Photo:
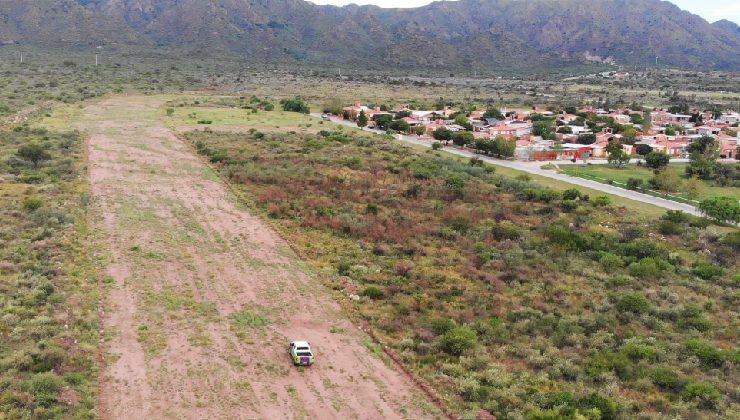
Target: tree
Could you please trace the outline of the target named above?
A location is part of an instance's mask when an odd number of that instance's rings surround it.
[[[508,139],[501,137],[497,137],[493,142],[491,149],[499,158],[506,157],[513,157],[516,149],[516,141],[512,139]]]
[[[711,136],[703,136],[694,140],[687,146],[687,150],[690,155],[690,164],[686,169],[687,175],[691,176],[696,175],[705,180],[712,179],[717,165],[716,159],[719,155],[719,146],[717,141]]]
[[[684,186],[684,190],[689,198],[693,199],[699,196],[703,192],[704,188],[702,181],[695,177],[690,177],[686,182]]]
[[[536,136],[541,136],[545,140],[551,140],[555,138],[555,132],[552,125],[550,121],[544,120],[535,121],[533,125],[533,134]]]
[[[41,162],[51,159],[51,155],[48,153],[44,147],[38,144],[33,143],[31,144],[27,144],[20,147],[17,152],[16,155],[21,159],[32,163],[34,167],[38,167]]]
[[[469,122],[469,118],[463,113],[459,113],[455,116],[454,120],[455,124],[462,126],[466,126]]]
[[[631,123],[636,124],[643,124],[645,120],[644,119],[642,116],[636,113],[632,113],[634,114],[630,114],[630,119]]]
[[[465,351],[474,347],[477,341],[477,336],[475,331],[465,326],[461,326],[457,327],[453,327],[444,334],[440,342],[442,349],[446,352],[453,355],[460,355]]]
[[[426,132],[426,128],[424,126],[420,125],[415,127],[414,128],[414,132],[417,136],[421,136],[422,135]]]
[[[483,116],[484,119],[489,118],[495,118],[501,120],[505,118],[503,114],[497,108],[493,107],[488,107]]]
[[[447,142],[451,140],[452,136],[452,131],[448,129],[445,127],[441,127],[437,129],[432,133],[433,138],[436,140]]]
[[[596,135],[591,133],[587,134],[583,134],[579,135],[577,139],[577,143],[585,145],[589,145],[592,144],[596,142]]]
[[[720,222],[725,222],[740,223],[740,204],[737,199],[730,197],[715,197],[702,201],[699,205],[699,209],[706,215]]]
[[[299,98],[292,98],[294,99],[282,100],[281,102],[283,106],[283,111],[293,112],[297,112],[305,114],[310,114],[310,108],[306,102]]]
[[[647,166],[655,170],[660,170],[664,168],[668,165],[670,161],[670,157],[668,154],[661,152],[649,152],[645,157],[645,161]]]
[[[607,154],[611,154],[618,151],[623,150],[623,146],[620,142],[616,140],[613,140],[609,142],[610,143],[606,146],[605,150]]]
[[[408,133],[410,129],[410,127],[408,123],[404,120],[393,120],[395,121],[392,121],[388,124],[388,128],[395,131],[404,133]]]
[[[474,137],[472,132],[466,131],[460,131],[452,134],[452,140],[455,145],[463,147],[468,144],[472,144],[474,141]]]
[[[375,118],[375,120],[377,127],[383,130],[385,130],[389,128],[389,126],[393,120],[391,115],[385,114],[384,114]]]
[[[654,188],[663,191],[672,192],[676,192],[680,190],[682,182],[676,170],[669,170],[665,169],[667,170],[656,171],[654,177],[649,180],[649,184]]]
[[[637,133],[637,131],[635,128],[631,127],[625,127],[623,131],[623,135],[626,137],[632,138],[636,137]]]
[[[617,168],[620,168],[627,164],[630,160],[630,156],[623,149],[619,148],[620,149],[613,150],[608,156],[608,160],[610,164]]]
[[[645,134],[646,133],[650,132],[652,128],[652,121],[651,110],[644,110],[643,117],[642,130]]]
[[[484,138],[475,139],[473,147],[477,152],[487,154],[491,153],[493,146],[494,141],[492,139]]]
[[[334,97],[328,99],[324,105],[322,111],[327,114],[340,115],[338,114],[342,113],[343,103],[341,99]]]
[[[365,114],[364,110],[361,110],[357,120],[357,126],[362,129],[362,128],[366,127],[368,123],[368,119],[366,114]]]
[[[665,127],[665,135],[670,136],[674,136],[676,133],[676,128],[673,126],[669,125]]]
[[[638,144],[635,149],[635,150],[637,154],[642,156],[646,156],[653,151],[652,147],[650,145],[646,144]]]
[[[557,132],[563,134],[572,134],[572,129],[571,127],[566,125],[567,126],[563,126],[558,129]]]

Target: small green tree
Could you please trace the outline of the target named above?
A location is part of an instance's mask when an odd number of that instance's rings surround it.
[[[452,138],[452,131],[448,129],[445,127],[441,127],[437,129],[432,133],[434,139],[440,141],[449,142]]]
[[[579,135],[577,139],[577,143],[585,145],[589,145],[592,144],[596,142],[596,135],[591,133],[587,134],[583,134]]]
[[[34,167],[38,167],[41,162],[51,159],[51,155],[48,153],[44,147],[36,143],[32,143],[21,146],[18,150],[16,154],[19,158],[28,162],[32,163]]]
[[[301,99],[296,97],[296,98],[284,100],[281,101],[284,111],[292,112],[296,112],[306,114],[310,114],[310,109],[308,105],[305,101]]]
[[[357,126],[362,129],[367,126],[368,122],[368,119],[366,114],[365,114],[364,110],[361,110],[357,120]]]
[[[652,147],[650,145],[646,144],[640,144],[636,145],[635,150],[637,154],[642,156],[646,156],[653,151]]]
[[[630,161],[630,157],[624,150],[620,148],[621,149],[613,150],[608,156],[608,162],[616,168],[620,168],[625,166]]]
[[[501,137],[497,137],[493,142],[491,149],[499,158],[506,157],[513,157],[516,149],[516,141],[512,139],[508,139]]]
[[[707,216],[720,222],[725,222],[740,223],[740,204],[736,198],[730,197],[715,197],[702,201],[699,205],[699,209]]]
[[[475,331],[465,326],[458,326],[450,329],[443,335],[440,343],[443,350],[448,353],[454,355],[460,355],[467,350],[473,348],[477,341],[477,336]]]
[[[415,127],[414,127],[413,131],[417,136],[421,136],[426,132],[426,128],[424,126],[420,125]]]
[[[656,170],[660,170],[664,168],[669,164],[670,160],[670,156],[663,152],[649,152],[645,157],[645,162],[647,166],[651,168]]]
[[[493,107],[488,107],[483,116],[484,119],[489,118],[495,118],[500,120],[504,119],[504,115],[497,108]]]
[[[460,131],[453,133],[452,138],[453,143],[458,146],[462,147],[466,145],[474,143],[474,137],[472,132],[466,131]]]

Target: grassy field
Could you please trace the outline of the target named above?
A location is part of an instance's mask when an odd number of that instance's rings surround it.
[[[0,418],[94,418],[96,405],[98,321],[97,306],[98,298],[97,277],[93,262],[85,209],[90,196],[84,174],[84,150],[82,133],[20,128],[10,131],[0,131],[0,234],[0,380]],[[38,153],[22,152],[29,145],[38,145]]]
[[[642,179],[646,184],[654,175],[653,170],[643,166],[632,165],[628,165],[623,168],[615,168],[610,165],[561,165],[560,170],[570,175],[583,177],[590,179],[601,178],[600,182],[608,182],[605,180],[611,180],[625,185],[630,178]],[[724,196],[733,197],[740,200],[740,188],[732,187],[717,187],[705,181],[700,180],[700,188],[695,197],[689,197],[686,193],[682,185],[677,192],[672,194],[687,199],[691,199],[699,201],[713,197]],[[685,169],[688,164],[684,163],[670,164],[667,170],[675,172],[679,177],[683,177]],[[685,185],[685,178],[683,182]]]
[[[663,221],[647,222],[592,196],[590,201],[580,200],[572,190],[563,195],[536,184],[510,178],[489,167],[479,167],[350,130],[317,133],[191,131],[186,138],[228,179],[325,275],[327,285],[342,293],[363,296],[350,308],[364,318],[416,373],[435,386],[459,413],[470,415],[482,409],[503,418],[578,418],[619,418],[636,416],[730,417],[738,412],[736,371],[718,369],[737,360],[735,301],[737,291],[736,233],[725,235],[691,218],[675,215]],[[710,253],[697,254],[697,246],[710,247]]]

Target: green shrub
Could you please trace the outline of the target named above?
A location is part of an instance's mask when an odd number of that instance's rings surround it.
[[[712,408],[721,397],[720,392],[712,384],[701,382],[696,382],[687,384],[681,393],[681,398],[685,401],[696,401],[700,407],[708,408]]]
[[[606,372],[614,371],[619,378],[625,380],[632,376],[631,362],[624,354],[605,351],[599,351],[591,354],[591,356],[586,360],[585,370],[587,374],[593,377],[597,377]]]
[[[441,150],[443,146],[441,142],[436,141],[432,143],[432,149],[436,151],[439,150]]]
[[[605,195],[600,195],[595,198],[592,202],[594,206],[599,207],[603,207],[607,206],[611,204],[611,199],[609,196]]]
[[[369,286],[364,289],[363,294],[365,296],[371,299],[376,300],[383,299],[384,295],[383,291],[379,288],[375,286]]]
[[[627,188],[631,190],[636,190],[642,187],[643,183],[643,180],[638,178],[629,178],[627,181]]]
[[[23,207],[25,210],[30,212],[38,209],[42,207],[44,203],[42,199],[38,197],[26,197],[23,201]]]
[[[578,206],[577,202],[573,200],[565,200],[561,202],[561,209],[566,212],[571,212],[575,210]]]
[[[620,418],[620,409],[617,403],[609,398],[597,393],[593,393],[586,397],[579,399],[579,407],[586,409],[598,409],[598,416],[592,418],[599,418],[602,420],[615,420]]]
[[[576,200],[581,197],[581,191],[575,188],[571,188],[573,189],[568,189],[562,192],[562,199],[565,200]]]
[[[690,215],[682,211],[678,210],[667,210],[665,214],[662,217],[663,220],[672,222],[677,223],[687,223],[690,219]]]
[[[292,98],[294,99],[282,100],[281,102],[284,111],[292,112],[296,112],[306,114],[310,114],[310,109],[307,103],[303,100],[299,98]]]
[[[599,259],[599,262],[602,266],[607,272],[611,272],[624,266],[624,261],[620,256],[610,253],[604,252]]]
[[[642,295],[638,293],[628,293],[618,296],[616,299],[616,309],[621,312],[628,312],[638,314],[647,313],[651,308],[650,302]]]
[[[491,232],[494,238],[499,241],[506,240],[515,240],[519,239],[522,235],[521,230],[514,224],[508,221],[503,221],[496,224],[492,227]]]
[[[685,347],[689,354],[698,358],[704,368],[718,368],[722,366],[724,362],[724,357],[721,351],[717,349],[709,343],[696,339],[691,339],[686,342]]]
[[[670,268],[671,265],[659,258],[649,258],[644,258],[637,262],[630,264],[629,269],[630,275],[644,279],[657,277],[662,272]]]
[[[698,277],[704,280],[709,280],[713,279],[722,275],[724,271],[720,266],[713,264],[705,262],[697,262],[694,266],[692,273]]]
[[[655,385],[667,391],[677,392],[680,391],[683,386],[683,382],[678,375],[675,369],[667,366],[659,366],[650,371],[649,376]]]
[[[471,349],[476,345],[477,339],[476,331],[464,326],[457,326],[447,331],[442,337],[440,344],[443,351],[453,355],[460,355],[467,350]]]
[[[651,345],[632,342],[624,344],[622,348],[622,352],[629,358],[634,361],[644,360],[653,361],[657,360],[658,356],[657,350]]]
[[[726,234],[721,240],[722,245],[730,248],[736,251],[740,251],[740,231],[733,231],[733,232]]]
[[[457,326],[456,322],[450,318],[436,318],[430,322],[432,330],[436,335],[442,335],[446,333]]]
[[[683,232],[683,226],[679,223],[668,220],[662,220],[659,225],[658,231],[665,235],[677,235]]]
[[[37,395],[51,395],[55,394],[60,390],[64,383],[63,379],[51,372],[46,372],[44,373],[38,373],[29,378],[24,384],[24,388],[30,392]]]

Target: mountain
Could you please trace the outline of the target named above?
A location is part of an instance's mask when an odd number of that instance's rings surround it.
[[[552,67],[581,62],[611,60],[620,64],[648,65],[658,56],[661,63],[679,67],[740,70],[740,32],[736,24],[726,21],[712,24],[663,0],[468,0],[437,2],[415,9],[383,9],[373,6],[321,6],[299,0],[0,0],[0,42],[42,45],[87,45],[166,46],[202,52],[227,52],[254,59],[381,67],[479,68],[483,69]]]

